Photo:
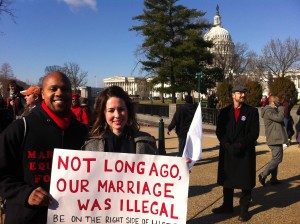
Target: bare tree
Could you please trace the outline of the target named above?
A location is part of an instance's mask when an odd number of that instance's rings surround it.
[[[6,88],[8,84],[9,80],[14,79],[15,79],[13,71],[11,67],[8,63],[3,63],[1,67],[0,74],[0,90],[3,97],[5,97],[7,96],[6,92]]]
[[[60,71],[65,73],[65,68],[61,66],[55,65],[51,65],[53,66],[46,66],[45,70],[45,74],[48,74],[56,71]]]
[[[45,70],[45,74],[52,73],[50,72],[60,71],[66,74],[70,80],[72,86],[73,92],[76,92],[76,90],[78,87],[86,85],[87,81],[86,79],[87,77],[88,72],[82,71],[81,71],[80,67],[77,63],[71,62],[67,62],[62,66],[54,65],[50,66],[46,66]],[[42,76],[39,81],[39,83],[41,83],[43,78]]]
[[[0,74],[1,78],[5,78],[10,79],[14,78],[13,70],[12,69],[10,65],[8,64],[10,63],[3,63],[1,67]]]
[[[213,59],[214,66],[220,68],[223,74],[224,79],[227,78],[231,78],[228,76],[232,75],[232,66],[234,54],[234,45],[225,41],[220,41],[213,47],[214,61]]]
[[[0,15],[5,14],[6,14],[10,16],[14,23],[16,23],[16,20],[15,11],[12,7],[11,9],[11,5],[13,2],[13,0],[0,0]]]
[[[233,45],[226,43],[220,44],[214,48],[214,60],[215,66],[218,66],[223,72],[224,78],[228,80],[232,84],[241,84],[249,80],[258,80],[255,77],[255,70],[250,67],[256,65],[256,60],[257,56],[255,52],[248,50],[247,44],[243,44],[239,42]]]
[[[283,43],[281,40],[277,39],[276,40],[272,39],[264,48],[262,52],[262,55],[260,59],[260,64],[264,69],[265,72],[268,72],[277,77],[284,77],[289,70],[295,69],[299,68],[300,56],[300,44],[298,39],[287,38]]]
[[[52,65],[50,66],[46,66],[44,70],[45,75],[39,78],[38,83],[39,86],[42,86],[43,80],[45,76],[46,75],[53,72],[59,71],[65,73],[66,73],[65,70],[65,68],[61,66],[57,65]]]
[[[87,72],[81,71],[80,67],[77,63],[69,62],[64,64],[65,72],[66,74],[69,78],[70,79],[73,91],[76,92],[76,90],[79,86],[83,86],[86,85],[87,81],[86,80],[87,76]]]
[[[257,54],[253,51],[249,50],[247,44],[237,43],[235,46],[234,55],[232,63],[232,69],[234,76],[234,84],[242,84],[249,81],[261,81],[262,77],[258,69],[258,58]]]
[[[242,74],[246,72],[248,68],[248,66],[254,53],[253,52],[248,50],[248,48],[247,44],[243,44],[238,42],[239,43],[235,44],[233,60],[232,61],[232,68],[234,73],[238,75]]]

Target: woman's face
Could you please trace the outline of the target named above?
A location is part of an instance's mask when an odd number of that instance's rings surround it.
[[[116,97],[112,97],[107,100],[106,104],[105,115],[106,121],[110,128],[110,129],[114,134],[119,135],[122,133],[124,128],[127,123],[128,119],[128,111],[125,103],[123,99]]]
[[[26,105],[32,107],[36,105],[37,96],[34,94],[29,94],[31,95],[27,95],[25,96],[26,104]]]
[[[11,92],[15,93],[16,89],[16,84],[15,83],[11,83],[10,85],[9,83],[9,88]]]

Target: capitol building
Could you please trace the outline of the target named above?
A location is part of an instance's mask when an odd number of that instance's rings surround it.
[[[235,47],[230,34],[229,31],[222,27],[221,16],[219,11],[219,7],[217,4],[216,10],[216,14],[214,17],[214,22],[213,26],[204,36],[204,40],[208,41],[212,41],[214,45],[210,50],[214,55],[214,60],[212,66],[221,68],[224,72],[224,77],[228,78],[230,73],[232,75],[232,63],[234,52],[234,47]],[[104,79],[104,87],[115,85],[122,87],[129,95],[133,97],[137,96],[141,99],[147,99],[159,97],[160,93],[150,88],[147,83],[152,79],[150,78],[134,77],[117,76]],[[298,91],[298,98],[300,98],[300,69],[291,71],[286,74],[286,77],[289,77],[294,83]],[[267,95],[268,91],[268,87],[262,83],[263,89],[263,94]],[[198,91],[192,91],[193,98],[198,98]],[[176,96],[178,99],[182,97],[182,93],[176,93]],[[164,94],[164,98],[170,98],[172,94]],[[205,97],[203,94],[201,97]]]

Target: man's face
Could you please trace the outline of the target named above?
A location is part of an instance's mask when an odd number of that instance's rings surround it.
[[[72,105],[73,107],[78,106],[79,106],[80,102],[79,103],[79,98],[72,98]]]
[[[277,108],[276,103],[278,105],[280,102],[279,98],[277,96],[274,100],[274,102],[273,102],[269,105],[273,108]]]
[[[234,102],[240,103],[244,103],[246,98],[246,93],[244,92],[234,92],[233,94],[232,92],[232,97]]]
[[[72,95],[71,86],[69,80],[65,77],[59,73],[55,72],[56,73],[52,73],[45,77],[43,84],[42,96],[48,108],[58,115],[64,115],[70,111],[71,103],[71,93]]]

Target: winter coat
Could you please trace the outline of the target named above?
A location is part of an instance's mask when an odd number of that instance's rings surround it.
[[[52,160],[54,148],[74,149],[79,150],[84,142],[88,132],[87,127],[76,120],[75,116],[73,116],[70,126],[65,130],[60,129],[56,124],[46,113],[40,106],[36,106],[26,118],[26,134],[24,138],[25,128],[23,119],[19,119],[15,121],[2,132],[0,138],[0,195],[6,198],[6,213],[5,222],[11,224],[45,224],[47,219],[47,207],[35,206],[30,206],[27,201],[29,196],[34,189],[40,186],[45,190],[49,192],[50,184]]]
[[[264,121],[265,127],[265,132],[267,143],[267,145],[274,145],[287,144],[288,142],[288,138],[286,128],[285,130],[283,119],[284,121],[284,107],[279,105],[278,109],[274,108],[273,108],[269,105],[265,106],[267,107],[262,108],[261,115]]]
[[[259,135],[259,117],[258,110],[255,108],[246,104],[243,104],[237,121],[235,119],[233,103],[221,110],[218,119],[216,131],[216,134],[220,143],[218,171],[218,176],[217,183],[227,188],[247,189],[249,190],[254,188],[256,179],[256,158],[255,149],[256,141]]]
[[[168,131],[170,131],[175,128],[175,130],[179,138],[186,138],[187,136],[188,131],[192,121],[198,105],[192,104],[187,103],[183,105],[178,107],[173,117],[171,122],[168,127]]]
[[[159,155],[158,150],[156,144],[155,138],[147,133],[139,131],[135,136],[134,138],[130,138],[128,143],[129,147],[128,152],[132,152],[138,154],[146,154]],[[100,137],[94,137],[89,140],[82,146],[82,150],[91,151],[97,151],[104,152],[105,150],[105,145],[109,143],[107,143],[107,139]]]

